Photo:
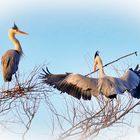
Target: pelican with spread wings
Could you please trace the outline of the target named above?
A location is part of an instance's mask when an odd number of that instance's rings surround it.
[[[53,74],[49,72],[48,68],[46,68],[46,70],[43,69],[44,74],[43,72],[41,75],[43,82],[50,86],[57,89],[63,93],[67,93],[79,99],[81,99],[81,97],[85,100],[90,100],[92,96],[93,96],[97,97],[100,94],[102,94],[109,98],[116,98],[117,93],[118,94],[122,94],[126,91],[128,91],[132,96],[136,98],[140,98],[140,73],[139,66],[136,66],[136,68],[134,70],[131,68],[126,71],[123,75],[123,76],[119,78],[110,76],[108,76],[104,73],[102,61],[100,56],[99,55],[98,50],[95,54],[94,59],[94,70],[95,72],[97,65],[99,69],[100,78],[91,78],[84,76],[80,74],[69,73],[63,74]]]

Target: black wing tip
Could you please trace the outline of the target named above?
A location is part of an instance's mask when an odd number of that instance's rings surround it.
[[[47,66],[46,68],[46,72],[47,70],[48,74],[52,74],[49,70]]]
[[[138,63],[134,69],[130,68],[129,70],[133,71],[135,73],[139,76],[140,76],[140,70],[139,65]]]
[[[47,66],[46,69],[42,68],[42,71],[44,72],[40,73],[40,76],[38,76],[42,79],[46,78],[50,75],[52,75],[52,74],[49,70]]]
[[[136,88],[132,90],[131,95],[131,96],[135,98],[140,99],[140,82]],[[138,63],[133,71],[132,67],[130,70],[137,74],[139,77],[140,79],[140,68]]]
[[[134,70],[134,71],[138,71],[139,69],[139,64],[137,64]]]
[[[131,96],[135,98],[140,99],[140,82],[139,85],[135,88],[137,89],[135,89],[131,92]]]

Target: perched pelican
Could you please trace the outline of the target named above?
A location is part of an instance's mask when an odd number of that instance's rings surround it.
[[[98,52],[95,53],[94,62],[94,70],[96,70],[96,67],[98,64],[100,76],[99,79],[86,77],[80,74],[69,73],[63,74],[54,74],[50,73],[48,69],[46,67],[46,71],[43,69],[44,72],[41,77],[42,78],[44,83],[53,87],[54,88],[56,88],[62,92],[62,93],[65,92],[79,99],[82,97],[85,100],[90,100],[92,95],[96,97],[100,94],[102,94],[109,98],[116,98],[117,93],[118,94],[122,94],[126,91],[130,92],[132,96],[136,98],[140,98],[140,70],[138,70],[138,66],[137,66],[134,71],[132,68],[126,71],[122,77],[118,78],[113,77],[109,76],[106,76],[103,69],[102,61],[100,57]]]
[[[17,34],[28,34],[24,32],[19,30],[17,26],[14,23],[14,26],[9,30],[8,34],[10,39],[13,43],[15,47],[15,49],[8,50],[2,57],[1,59],[2,67],[2,71],[5,83],[6,82],[10,82],[12,79],[12,75],[15,74],[18,69],[18,65],[21,57],[23,53],[20,43],[15,36]]]

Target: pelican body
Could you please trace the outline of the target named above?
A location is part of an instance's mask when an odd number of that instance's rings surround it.
[[[54,74],[50,73],[48,69],[46,67],[46,70],[43,69],[44,74],[43,72],[41,75],[43,82],[52,87],[57,89],[62,92],[61,93],[65,92],[79,99],[81,99],[81,97],[85,100],[90,100],[92,96],[98,97],[97,96],[100,94],[104,95],[108,98],[116,98],[117,93],[118,94],[122,94],[126,91],[128,91],[131,95],[132,97],[140,99],[140,71],[138,65],[134,70],[131,68],[124,73],[122,77],[118,78],[116,77],[108,76],[104,73],[102,61],[100,56],[98,52],[95,53],[94,62],[94,69],[95,71],[97,66],[99,67],[99,71],[100,77],[98,78],[91,78],[84,76],[80,74],[69,73],[63,74]]]
[[[1,61],[2,65],[2,69],[3,77],[5,82],[10,82],[12,79],[12,75],[15,74],[18,69],[19,62],[21,57],[23,53],[19,40],[14,36],[17,34],[28,34],[24,32],[19,30],[17,26],[14,23],[14,26],[9,30],[8,34],[10,39],[13,43],[15,47],[16,48],[6,51],[5,54],[2,56]]]

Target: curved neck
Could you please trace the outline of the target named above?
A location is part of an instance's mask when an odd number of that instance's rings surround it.
[[[98,65],[100,76],[100,78],[104,77],[105,75],[103,68],[103,66],[101,58],[98,56],[96,58],[96,60],[95,60]]]
[[[15,33],[11,32],[8,33],[10,34],[8,34],[10,39],[13,43],[15,47],[15,50],[22,54],[23,53],[20,43],[16,37],[15,38]]]
[[[103,68],[103,67],[102,63],[98,63],[99,70],[100,74],[100,78],[104,77],[105,75]]]

